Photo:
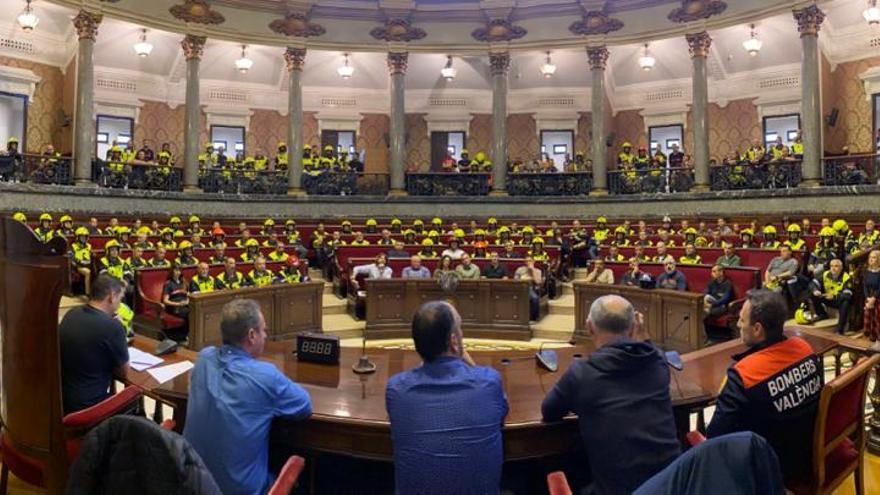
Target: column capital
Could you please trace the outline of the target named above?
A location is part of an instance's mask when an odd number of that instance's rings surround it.
[[[408,52],[389,52],[387,55],[387,64],[390,75],[401,74],[405,74],[406,72],[408,61]]]
[[[610,53],[606,46],[601,46],[587,47],[586,50],[591,70],[605,70]]]
[[[84,10],[80,10],[77,15],[73,18],[73,22],[76,29],[78,40],[89,39],[95,42],[98,31],[98,26],[102,19],[102,15]]]
[[[296,48],[288,47],[283,55],[286,63],[288,72],[293,71],[303,71],[307,50],[303,48]]]
[[[181,42],[181,46],[183,50],[186,60],[197,60],[201,59],[206,41],[206,36],[200,36],[187,34]]]
[[[503,51],[505,52],[490,52],[489,56],[490,64],[490,71],[491,75],[506,75],[508,71],[510,62],[510,57],[509,52]]]
[[[692,34],[686,34],[686,40],[689,46],[689,51],[691,58],[703,57],[702,58],[707,57],[712,43],[712,39],[706,30],[701,32]]]
[[[802,37],[806,35],[818,35],[821,25],[825,18],[824,12],[817,5],[811,5],[802,9],[793,10],[793,15],[797,23],[799,32]]]

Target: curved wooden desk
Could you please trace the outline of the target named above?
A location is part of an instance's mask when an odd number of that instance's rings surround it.
[[[265,359],[275,363],[285,374],[308,390],[313,404],[313,416],[304,422],[277,421],[272,433],[302,450],[335,453],[368,459],[392,460],[392,446],[389,422],[385,407],[385,386],[389,378],[397,373],[421,365],[416,351],[368,349],[368,354],[377,366],[377,371],[369,375],[357,375],[350,370],[361,354],[360,349],[342,348],[340,366],[300,363],[292,353],[294,341],[268,342]],[[593,344],[586,340],[574,347],[559,349],[559,372],[551,373],[536,365],[533,351],[476,351],[471,354],[478,364],[492,366],[501,373],[510,408],[504,427],[505,460],[517,460],[542,457],[568,452],[580,442],[576,419],[572,417],[560,423],[546,424],[541,421],[541,401],[575,358],[593,351]],[[680,432],[689,430],[688,414],[693,407],[713,401],[733,355],[745,348],[737,340],[684,355],[684,371],[674,370],[670,390]],[[174,406],[177,424],[181,429],[185,419],[189,380],[188,373],[160,386],[146,373],[129,372],[130,381],[146,389],[151,395]],[[804,335],[818,353],[825,353],[836,345],[832,340]],[[156,342],[138,336],[134,345],[146,351],[152,351]],[[195,358],[193,351],[183,350],[165,360],[169,362]]]

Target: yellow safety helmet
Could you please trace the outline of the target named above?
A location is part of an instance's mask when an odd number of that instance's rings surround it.
[[[400,219],[396,218],[395,218],[391,220],[390,224],[393,225],[401,225],[402,223]]]
[[[286,144],[286,142],[282,141],[280,142],[279,142],[277,146],[279,148],[288,146]]]
[[[474,158],[474,159],[478,161],[482,161],[486,159],[486,156],[484,152],[480,151],[478,152],[477,152]]]
[[[407,229],[403,231],[403,236],[412,235],[414,236],[416,234],[414,230],[410,229]]]
[[[76,229],[75,230],[75,236],[89,236],[89,232],[87,228],[81,226]]]
[[[428,237],[439,237],[440,235],[439,231],[436,230],[432,230],[427,233]]]
[[[535,233],[534,229],[531,225],[527,225],[523,227],[521,231],[522,234],[527,234],[525,233],[533,234]]]
[[[848,224],[844,219],[838,219],[833,222],[832,227],[835,232],[840,233],[850,230]]]
[[[259,243],[256,239],[252,238],[251,238],[247,240],[245,244],[246,247],[259,247]]]
[[[11,137],[7,140],[7,144],[16,143],[20,142],[19,141],[16,137]]]
[[[463,155],[465,155],[469,154],[468,150],[464,148],[463,148],[460,153]]]
[[[766,235],[771,234],[776,235],[777,233],[777,229],[772,225],[768,225],[763,228],[763,234]]]
[[[334,149],[332,145],[328,144],[329,145],[325,145],[323,148],[324,151],[333,151],[333,149]]]
[[[786,229],[788,233],[798,232],[798,233],[802,232],[801,226],[796,223],[792,223]]]
[[[275,221],[273,219],[269,218],[267,218],[263,223],[264,226],[273,226],[275,225]]]
[[[285,226],[293,225],[294,226],[296,225],[296,221],[292,219],[289,219],[285,221]]]
[[[365,224],[367,226],[374,226],[378,225],[378,223],[375,219],[371,218],[367,220]]]
[[[621,233],[626,234],[627,234],[627,230],[626,227],[623,226],[619,226],[615,228],[615,234]]]
[[[166,228],[161,229],[160,234],[160,236],[164,236],[166,235],[173,234],[174,233],[172,229],[166,227]]]
[[[116,233],[119,234],[130,234],[131,232],[130,228],[126,226],[118,226],[116,229]]]
[[[812,323],[812,315],[808,309],[802,305],[795,311],[795,319],[797,323],[803,325],[807,325]]]
[[[607,219],[603,216],[601,216],[597,218],[596,221],[597,224],[602,223],[607,223]]]
[[[169,224],[177,223],[181,223],[181,219],[177,216],[172,216],[169,220]]]
[[[173,232],[173,237],[175,238],[179,238],[184,237],[184,233],[182,231],[178,230],[177,230]]]
[[[114,239],[110,239],[104,246],[105,250],[110,250],[108,249],[115,248],[120,249],[121,247],[120,243]]]
[[[486,231],[483,229],[479,229],[479,228],[474,231],[474,235],[480,235],[484,236],[486,235]]]
[[[442,225],[442,219],[438,217],[434,217],[433,219],[432,217],[431,223],[434,225]]]
[[[39,218],[40,223],[41,222],[46,221],[52,221],[52,217],[50,214],[46,213],[42,213]]]
[[[64,215],[60,218],[59,222],[62,224],[66,222],[70,222],[74,221],[72,219],[69,215]]]
[[[835,234],[835,230],[831,227],[826,226],[821,229],[819,235],[821,237],[833,237]]]
[[[537,236],[532,240],[532,244],[537,244],[539,243],[543,245],[545,242],[543,238],[539,236]]]
[[[311,150],[311,148],[312,148],[310,144],[304,144],[303,149],[304,150]]]
[[[27,222],[27,218],[25,214],[22,212],[15,212],[13,215],[13,219],[22,222]]]
[[[434,241],[433,240],[429,238],[426,238],[422,240],[421,245],[426,246],[432,246],[434,245]]]
[[[545,236],[552,237],[555,235],[555,231],[553,229],[549,229],[545,231]]]
[[[497,232],[499,235],[504,232],[508,232],[509,234],[510,230],[509,227],[506,226],[502,226],[498,228]]]
[[[192,244],[190,241],[184,240],[185,241],[181,241],[178,245],[178,250],[183,250],[188,248],[192,248]]]
[[[199,217],[195,215],[191,215],[189,218],[189,223],[200,222],[200,218]]]
[[[424,224],[423,220],[419,219],[417,219],[413,221],[413,225],[424,225]]]
[[[208,142],[204,144],[206,148],[212,148],[213,150],[213,143],[209,142]]]
[[[123,150],[123,148],[121,146],[115,145],[111,147],[111,152],[120,152],[120,154]]]
[[[754,233],[752,229],[748,228],[741,230],[740,235],[747,235],[751,237],[755,236],[754,235]]]
[[[626,141],[622,143],[622,148],[632,148],[632,144],[630,142]]]
[[[151,232],[151,231],[150,227],[146,226],[143,226],[138,229],[137,234],[145,234],[149,235]]]
[[[454,237],[459,238],[463,238],[465,237],[465,233],[464,230],[459,228],[460,229],[455,229],[453,233]]]
[[[491,217],[487,220],[487,224],[492,225],[499,223],[495,217]]]
[[[346,225],[350,226],[352,225],[351,221],[347,220],[343,220],[341,224],[342,226],[346,226]]]
[[[698,233],[695,227],[690,227],[685,230],[685,235],[691,234],[695,235],[699,234]]]

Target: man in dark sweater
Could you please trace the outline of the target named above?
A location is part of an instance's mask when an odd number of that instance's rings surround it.
[[[609,294],[593,301],[587,322],[587,331],[595,340],[596,350],[585,359],[576,359],[544,400],[542,406],[543,421],[558,421],[571,412],[577,414],[582,438],[592,474],[593,492],[605,494],[629,493],[676,458],[680,452],[669,391],[670,373],[663,354],[649,341],[647,331],[643,326],[643,315],[637,313],[625,298]]]
[[[711,273],[712,279],[706,287],[704,293],[704,314],[714,316],[722,314],[727,311],[727,306],[733,297],[732,283],[725,276],[724,269],[721,265],[717,264],[712,267]]]
[[[482,274],[484,278],[491,279],[504,279],[509,277],[505,266],[500,263],[498,252],[493,252],[489,254],[490,260],[490,264],[484,269]]]

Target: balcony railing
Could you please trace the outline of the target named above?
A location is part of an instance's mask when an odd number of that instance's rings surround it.
[[[710,168],[710,183],[712,191],[733,190],[764,189],[777,189],[794,188],[798,186],[802,180],[802,162],[798,160],[766,162],[755,164],[745,162],[735,164],[714,166]]]
[[[686,167],[680,168],[653,168],[638,170],[618,170],[607,172],[609,194],[621,195],[646,193],[651,194],[662,193],[689,192],[693,184],[693,169]]]
[[[509,195],[516,196],[575,196],[588,194],[592,186],[592,172],[551,173],[540,173],[523,172],[507,174],[507,190]]]
[[[14,156],[0,156],[0,180],[10,182],[30,182],[44,184],[54,184],[67,185],[72,184],[72,161],[71,157],[55,156],[47,156],[27,153]]]
[[[182,191],[182,170],[172,166],[160,166],[154,163],[140,162],[134,162],[126,164],[113,164],[98,160],[94,160],[93,165],[96,169],[97,177],[96,182],[101,187],[124,189],[135,189],[169,191]]]
[[[427,172],[425,173],[407,173],[406,178],[406,190],[409,195],[420,196],[475,196],[486,195],[489,193],[491,173],[463,173],[441,172]]]
[[[872,184],[880,184],[880,178],[878,174],[880,155],[874,154],[861,154],[835,157],[827,157],[823,159],[823,185],[832,186]]]
[[[200,172],[199,185],[204,192],[210,193],[233,194],[269,194],[276,195],[287,194],[288,184],[286,172],[244,170],[236,169],[207,169]]]
[[[334,195],[338,196],[361,195],[387,195],[390,189],[389,174],[359,173],[355,171],[325,171],[317,174],[303,173],[301,184],[306,193],[310,195]]]

